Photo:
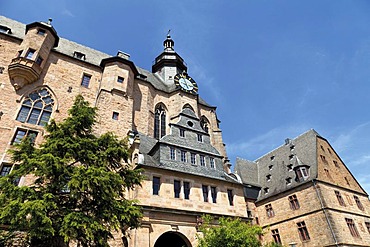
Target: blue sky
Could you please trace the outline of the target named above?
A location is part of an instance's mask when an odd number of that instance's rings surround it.
[[[313,0],[307,1],[267,1],[263,0],[247,1],[159,1],[130,1],[120,0],[93,1],[81,0],[77,1],[3,0],[0,4],[0,14],[24,23],[46,20],[52,16],[54,26],[60,36],[113,55],[119,50],[128,52],[136,65],[149,70],[155,57],[162,51],[162,43],[169,28],[175,43],[175,50],[187,61],[189,74],[198,82],[200,95],[210,104],[218,106],[217,112],[229,156],[233,164],[237,156],[253,160],[283,144],[285,138],[293,138],[312,128],[328,140],[364,188],[370,193],[370,53],[370,1]]]

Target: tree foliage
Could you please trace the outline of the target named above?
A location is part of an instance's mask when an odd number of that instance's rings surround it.
[[[259,237],[263,235],[263,229],[259,226],[244,222],[239,219],[223,218],[223,217],[219,219],[217,224],[212,224],[213,218],[208,216],[204,216],[203,219],[204,223],[200,226],[200,230],[203,236],[198,236],[199,240],[199,244],[198,247],[261,247],[262,243],[260,242]],[[274,243],[269,243],[263,247],[281,247],[281,245]]]
[[[93,134],[93,128],[96,121],[96,108],[91,107],[81,96],[77,96],[73,106],[69,111],[69,116],[63,122],[57,123],[52,120],[50,124],[46,126],[47,134],[43,143],[37,148],[27,139],[11,151],[13,159],[16,164],[11,174],[0,178],[0,224],[8,226],[3,232],[3,242],[16,241],[11,236],[18,236],[20,230],[30,246],[66,246],[72,241],[83,247],[94,246],[108,246],[107,242],[112,236],[112,230],[123,231],[129,227],[136,228],[142,215],[140,208],[132,201],[125,198],[125,192],[139,185],[142,179],[141,171],[133,169],[127,164],[128,154],[128,148],[125,140],[119,140],[113,133],[107,133],[98,137]],[[22,176],[35,179],[31,186],[16,186],[13,181]]]

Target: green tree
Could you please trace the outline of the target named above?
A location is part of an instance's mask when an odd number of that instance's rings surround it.
[[[263,231],[260,226],[253,225],[244,222],[239,219],[221,218],[218,220],[218,224],[211,225],[212,218],[205,216],[207,217],[203,217],[204,223],[201,225],[200,230],[203,234],[203,236],[199,238],[199,243],[198,247],[258,247],[262,246],[259,240],[259,235],[262,235]]]
[[[259,226],[244,222],[239,219],[223,218],[223,217],[219,219],[217,224],[212,224],[214,221],[212,217],[208,216],[203,216],[204,223],[200,226],[199,230],[203,233],[203,236],[198,236],[199,242],[198,247],[261,247],[262,243],[260,242],[259,237],[263,235],[263,229]],[[262,246],[267,247],[282,247],[282,245],[272,242]]]
[[[127,141],[118,139],[113,133],[107,133],[98,137],[93,134],[93,128],[96,121],[96,108],[91,107],[81,96],[77,96],[73,106],[69,111],[69,116],[63,122],[57,123],[53,121],[45,127],[48,133],[45,137],[45,141],[36,149],[28,138],[10,152],[16,165],[12,173],[0,179],[0,225],[6,225],[6,231],[2,230],[2,245],[16,241],[20,242],[20,235],[28,242],[27,246],[37,247],[48,246],[58,247],[66,246],[72,241],[81,247],[98,246],[108,246],[107,242],[112,236],[112,231],[124,231],[129,228],[138,227],[142,213],[136,202],[125,198],[125,192],[141,184],[142,178],[141,171],[133,169],[127,164],[128,154]],[[29,186],[15,186],[14,181],[21,176],[34,177],[34,183]]]

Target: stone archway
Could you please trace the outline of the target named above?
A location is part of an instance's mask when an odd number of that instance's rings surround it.
[[[163,234],[156,240],[154,247],[192,247],[189,241],[183,234],[176,232],[167,232]]]

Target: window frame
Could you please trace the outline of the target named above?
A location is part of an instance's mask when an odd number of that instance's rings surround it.
[[[334,190],[336,196],[339,204],[341,206],[346,206],[345,202],[340,192],[341,191]]]
[[[186,181],[183,182],[184,192],[184,198],[185,200],[189,200],[190,199],[190,195],[191,187],[190,182]]]
[[[191,155],[190,159],[191,157],[190,161],[191,159],[191,164],[194,165],[196,165],[196,154],[191,152],[190,155],[191,153],[190,157]]]
[[[174,147],[170,147],[170,160],[176,160],[176,149]]]
[[[360,237],[360,235],[355,224],[354,220],[349,218],[345,218],[346,223],[352,236],[358,238]]]
[[[164,106],[160,103],[156,106],[154,114],[154,138],[159,140],[161,138],[166,135],[166,111]]]
[[[267,218],[271,218],[275,216],[275,214],[272,206],[270,202],[269,204],[265,205],[265,207]]]
[[[209,157],[210,167],[211,169],[215,169],[215,159],[213,157]]]
[[[9,175],[12,170],[13,166],[12,164],[3,163],[2,165],[1,163],[0,176],[1,177]]]
[[[217,203],[217,188],[214,186],[209,187],[211,188],[211,193],[212,203]]]
[[[123,83],[125,78],[121,76],[117,76],[117,82],[122,84]]]
[[[201,166],[205,167],[206,166],[205,157],[204,155],[199,155],[200,163]]]
[[[174,180],[174,198],[180,198],[181,188],[181,181],[179,180]]]
[[[208,185],[202,185],[202,189],[203,201],[205,202],[209,202],[208,197],[209,192],[208,187]]]
[[[187,154],[187,151],[183,150],[180,150],[180,161],[183,162],[187,162],[187,156],[186,158]]]
[[[297,210],[301,207],[300,206],[297,196],[295,194],[288,197],[288,198],[290,206],[291,209],[293,210]]]
[[[26,53],[26,54],[25,58],[31,60],[32,60],[33,56],[35,55],[36,51],[35,49],[29,48]]]
[[[183,138],[185,138],[185,129],[181,128],[179,130],[179,136]]]
[[[231,206],[234,206],[234,197],[233,190],[231,189],[227,189],[227,193],[230,207]]]
[[[159,195],[161,182],[160,181],[160,177],[156,176],[153,176],[152,183],[152,195]]]
[[[278,229],[272,229],[271,231],[273,239],[274,239],[274,242],[281,245],[282,244],[280,236]]]
[[[358,196],[354,195],[353,196],[353,197],[355,201],[358,208],[362,211],[364,211],[364,208]]]
[[[113,111],[112,114],[112,120],[114,120],[118,121],[119,119],[119,112]]]
[[[82,87],[89,88],[92,76],[92,75],[85,73],[84,73],[82,77],[81,84],[80,84]]]
[[[203,140],[203,135],[198,133],[197,136],[198,143],[199,142],[201,142],[202,144]]]
[[[309,241],[310,239],[309,233],[306,225],[304,221],[303,221],[295,223],[297,224],[297,226],[300,238],[303,241]]]
[[[11,142],[11,145],[20,144],[24,139],[29,137],[31,135],[35,135],[30,137],[31,144],[35,144],[37,137],[39,133],[39,131],[31,129],[26,128],[22,128],[18,127],[15,131]],[[21,131],[25,132],[24,133],[24,135],[20,135],[21,137],[20,139],[18,135],[18,133]]]

